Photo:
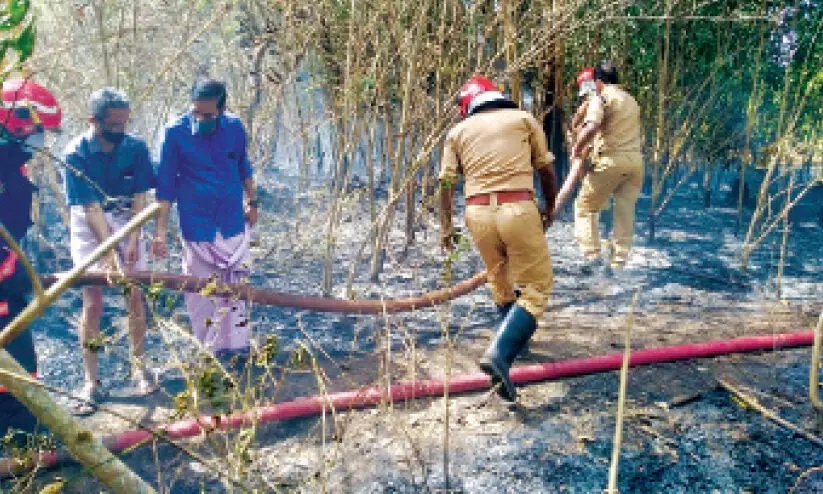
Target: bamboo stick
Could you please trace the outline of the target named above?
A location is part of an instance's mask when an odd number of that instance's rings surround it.
[[[604,490],[604,494],[619,494],[617,483],[619,459],[622,440],[623,418],[625,414],[625,400],[627,388],[628,375],[628,371],[631,355],[631,346],[630,337],[634,322],[634,311],[640,295],[640,290],[635,295],[632,302],[631,310],[628,316],[626,330],[624,336],[624,351],[620,377],[618,404],[614,437],[610,467],[609,472],[608,487]]]
[[[812,351],[812,357],[810,366],[809,381],[809,394],[810,400],[817,413],[817,422],[818,432],[823,434],[823,402],[820,397],[819,377],[819,373],[821,354],[821,345],[823,342],[823,313],[822,311],[814,332],[814,341]]]

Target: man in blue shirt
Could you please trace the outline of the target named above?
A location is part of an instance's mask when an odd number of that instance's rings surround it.
[[[125,133],[130,114],[130,105],[126,94],[112,88],[103,88],[90,97],[90,130],[71,141],[66,150],[65,190],[70,210],[71,255],[75,264],[79,263],[115,231],[123,226],[146,206],[146,192],[153,186],[153,170],[147,146],[143,140]],[[103,299],[101,287],[85,287],[83,294],[83,309],[80,334],[85,374],[85,383],[80,395],[83,400],[74,407],[77,414],[93,413],[97,402],[104,398],[98,375],[97,351],[102,347],[99,338]],[[142,363],[146,329],[145,311],[140,290],[131,290],[127,298],[130,340],[133,359],[132,376],[139,394],[146,394],[152,391],[152,384]],[[94,265],[92,269],[111,271],[147,269],[148,246],[139,229],[125,239],[108,257]]]
[[[166,128],[157,175],[156,196],[161,206],[151,250],[159,257],[167,256],[167,222],[171,204],[177,201],[180,227],[182,233],[184,273],[203,278],[216,277],[225,282],[240,282],[248,275],[250,266],[249,233],[246,223],[253,226],[258,218],[257,194],[247,151],[247,137],[240,118],[225,111],[227,95],[225,84],[206,78],[196,82],[192,90],[190,111],[178,118]],[[185,298],[194,334],[200,342],[214,351],[243,349],[249,346],[249,327],[245,304],[234,300],[208,297],[186,293]]]

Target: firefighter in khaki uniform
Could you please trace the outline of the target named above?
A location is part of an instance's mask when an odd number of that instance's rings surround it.
[[[591,96],[586,112],[585,123],[572,149],[572,165],[570,173],[557,196],[554,208],[557,212],[569,199],[578,181],[582,179],[582,185],[575,202],[575,236],[582,249],[585,258],[584,273],[589,272],[601,263],[600,240],[598,225],[599,212],[611,196],[614,196],[613,243],[611,270],[620,270],[625,266],[632,243],[636,202],[643,184],[643,169],[641,149],[643,143],[639,106],[633,97],[617,85],[618,81],[617,69],[609,62],[603,62],[596,67],[594,76],[598,94]],[[593,167],[588,173],[581,157],[584,149],[594,138]]]
[[[548,151],[543,131],[535,118],[504,97],[488,79],[476,75],[463,86],[458,99],[462,121],[448,133],[444,147],[439,178],[441,183],[441,231],[444,249],[453,249],[452,209],[454,186],[461,172],[465,178],[466,211],[465,222],[488,271],[488,280],[493,298],[503,318],[495,337],[479,363],[482,370],[490,375],[498,392],[505,400],[516,400],[516,391],[509,377],[509,367],[537,329],[537,320],[544,312],[552,287],[552,267],[544,232],[550,223],[556,188],[552,154]],[[549,210],[539,210],[535,198],[533,180],[535,168],[538,172]],[[514,284],[520,288],[520,297],[515,296]]]

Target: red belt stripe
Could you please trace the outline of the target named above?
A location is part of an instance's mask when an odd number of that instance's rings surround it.
[[[9,254],[5,261],[0,265],[0,281],[13,275],[15,271],[16,263],[19,258],[16,252],[12,250]]]

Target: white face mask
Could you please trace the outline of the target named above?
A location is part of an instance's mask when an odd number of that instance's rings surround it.
[[[23,147],[28,151],[33,153],[45,147],[45,135],[42,131],[34,134],[27,136],[23,142]]]
[[[587,80],[582,83],[579,88],[578,96],[583,96],[592,93],[596,92],[597,88],[595,81],[591,80]]]

